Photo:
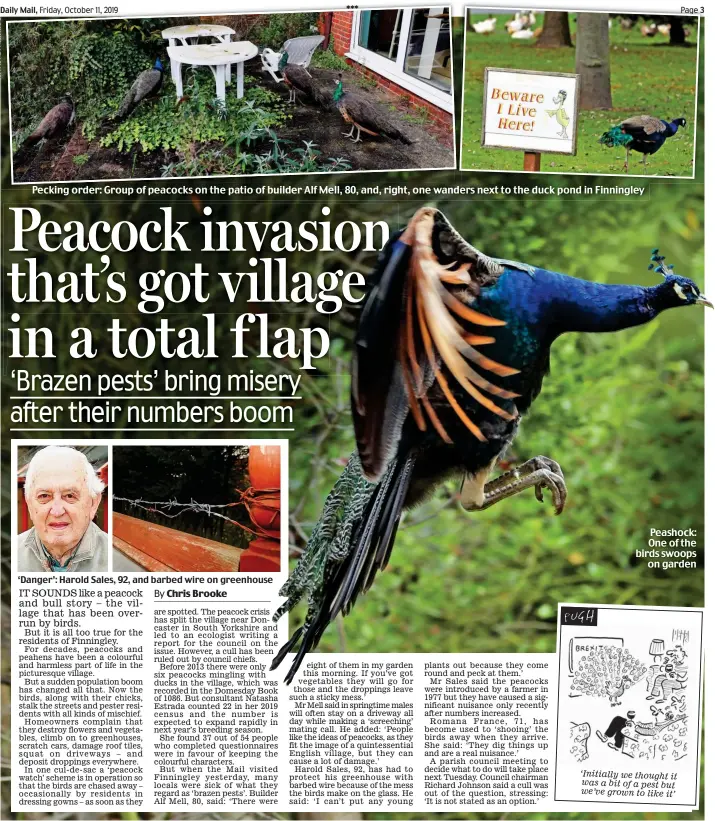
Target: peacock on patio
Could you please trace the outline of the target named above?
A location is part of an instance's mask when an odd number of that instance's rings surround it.
[[[351,131],[342,135],[351,138],[357,128],[357,134],[353,142],[360,142],[363,132],[375,137],[380,136],[411,145],[414,141],[396,126],[376,107],[366,100],[352,93],[345,92],[342,80],[342,72],[336,81],[336,87],[333,97],[334,103],[344,120],[351,125]]]
[[[154,64],[153,68],[142,71],[134,81],[124,98],[114,117],[118,120],[123,119],[131,114],[141,101],[158,92],[162,86],[164,71],[162,61],[157,58]]]

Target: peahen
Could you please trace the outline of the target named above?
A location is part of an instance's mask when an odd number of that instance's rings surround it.
[[[152,69],[148,69],[143,71],[137,76],[122,102],[114,118],[120,120],[130,115],[142,100],[159,91],[162,85],[164,72],[162,61],[157,58]]]
[[[488,257],[467,243],[435,208],[421,208],[403,232],[393,237],[381,254],[357,330],[352,371],[352,408],[357,447],[329,495],[303,554],[280,592],[286,599],[273,617],[276,621],[306,596],[309,604],[305,621],[275,656],[272,670],[296,647],[297,653],[285,681],[291,682],[307,652],[316,647],[325,629],[340,612],[346,614],[389,560],[402,510],[421,502],[439,482],[452,475],[463,475],[461,502],[466,510],[482,510],[526,489],[533,487],[539,502],[548,488],[557,513],[563,511],[567,489],[561,467],[553,460],[540,455],[490,481],[491,472],[516,435],[520,421],[538,395],[549,368],[549,347],[559,335],[570,331],[613,332],[646,323],[668,308],[697,304],[710,306],[693,281],[676,274],[654,250],[650,267],[663,276],[663,281],[652,286],[610,285],[583,280],[518,262]]]
[[[629,154],[632,149],[643,154],[643,166],[646,167],[647,156],[654,154],[663,146],[667,139],[675,135],[679,127],[684,128],[687,124],[685,117],[677,118],[669,122],[649,115],[639,115],[627,119],[603,133],[599,139],[600,143],[610,148],[620,146],[624,146],[626,150],[626,156],[624,168],[627,173],[629,166]]]
[[[360,142],[362,132],[375,136],[383,136],[410,145],[414,142],[393,124],[374,106],[366,100],[354,94],[344,92],[342,80],[342,74],[339,73],[333,98],[334,103],[344,120],[351,125],[351,131],[342,135],[351,138],[357,128],[357,135],[352,142]]]
[[[328,109],[331,105],[331,95],[328,89],[315,80],[303,66],[288,62],[288,52],[284,52],[278,64],[278,69],[282,72],[284,80],[289,89],[289,103],[296,103],[296,91],[301,92],[310,99],[322,107]]]
[[[75,106],[71,95],[65,95],[60,102],[51,109],[44,117],[37,128],[26,138],[25,144],[33,144],[38,142],[43,139],[49,139],[59,135],[75,120]]]

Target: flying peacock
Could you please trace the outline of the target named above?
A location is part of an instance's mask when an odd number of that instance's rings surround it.
[[[142,100],[159,91],[162,85],[164,72],[162,62],[158,57],[155,61],[153,68],[142,71],[136,78],[123,100],[114,118],[120,120],[130,115]]]
[[[38,142],[43,139],[50,139],[61,134],[75,119],[75,106],[71,95],[65,95],[60,102],[51,109],[44,117],[37,128],[27,137],[24,144],[33,144]]]
[[[357,128],[357,135],[352,141],[357,143],[361,141],[361,133],[364,132],[373,136],[382,136],[411,145],[413,141],[388,120],[376,107],[366,100],[352,93],[346,93],[343,87],[341,72],[336,81],[336,88],[333,96],[334,104],[346,122],[351,123],[351,131],[342,135],[351,138]]]
[[[629,154],[632,149],[643,154],[643,166],[646,167],[647,156],[654,154],[663,146],[667,139],[675,135],[679,127],[683,128],[687,125],[685,117],[677,118],[669,122],[649,115],[639,115],[627,119],[603,133],[599,139],[600,143],[610,148],[624,145],[626,152],[624,168],[627,173],[629,169]]]
[[[289,56],[287,51],[282,55],[277,68],[282,72],[284,80],[289,89],[289,103],[296,104],[296,92],[299,91],[323,108],[329,108],[332,102],[329,90],[314,79],[304,67],[296,64],[288,63]]]
[[[466,242],[436,208],[420,208],[402,232],[392,237],[380,256],[356,334],[352,374],[352,408],[357,447],[330,493],[303,554],[280,592],[286,599],[273,617],[276,621],[306,596],[309,603],[305,620],[274,658],[272,670],[296,647],[297,653],[285,681],[291,682],[307,652],[316,647],[325,629],[339,613],[347,614],[360,593],[367,591],[378,572],[388,564],[402,510],[419,503],[447,476],[463,476],[461,503],[466,510],[482,510],[531,487],[540,502],[547,488],[558,515],[563,509],[568,491],[558,462],[540,455],[490,481],[493,469],[518,432],[519,422],[539,393],[549,366],[550,345],[565,332],[611,332],[647,323],[666,309],[689,305],[710,305],[693,281],[677,274],[654,249],[650,267],[664,278],[653,286],[611,285],[587,281],[518,262],[489,257]]]

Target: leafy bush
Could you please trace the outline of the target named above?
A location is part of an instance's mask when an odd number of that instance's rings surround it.
[[[210,71],[198,69],[189,72],[191,78],[181,102],[177,103],[172,88],[156,101],[144,101],[130,117],[100,139],[103,146],[115,145],[120,151],[128,151],[138,143],[144,152],[160,149],[176,149],[186,153],[194,151],[196,146],[212,142],[230,143],[236,135],[252,127],[262,129],[282,124],[287,119],[282,98],[276,93],[256,85],[251,77],[245,77],[246,89],[244,98],[238,99],[228,91],[224,103],[216,98],[214,81]],[[99,127],[100,120],[96,115],[85,122],[85,134],[92,138]],[[120,99],[114,101],[117,108]]]
[[[312,142],[303,141],[304,147],[291,147],[290,141],[280,139],[272,129],[260,129],[251,127],[246,131],[237,135],[231,143],[236,150],[234,155],[224,149],[204,150],[191,159],[163,166],[163,177],[221,175],[231,175],[253,173],[277,173],[338,172],[348,170],[352,167],[344,158],[333,158],[323,159],[320,152]],[[240,148],[261,140],[269,141],[269,149],[261,153],[254,153]]]
[[[278,50],[287,39],[315,34],[318,13],[306,13],[282,14],[267,15],[251,30],[251,41],[260,46],[265,46]]]
[[[336,54],[334,50],[334,39],[331,34],[330,41],[330,46],[326,49],[317,49],[314,54],[311,63],[317,67],[329,70],[340,71],[346,71],[349,67],[347,61],[342,57]]]
[[[165,20],[155,18],[148,20],[87,21],[52,21],[37,23],[10,23],[8,35],[13,123],[16,141],[37,125],[41,119],[59,100],[63,94],[71,93],[77,107],[77,116],[81,121],[86,116],[97,117],[108,110],[113,98],[125,93],[139,72],[150,66],[156,56],[164,51],[160,31],[166,24]]]

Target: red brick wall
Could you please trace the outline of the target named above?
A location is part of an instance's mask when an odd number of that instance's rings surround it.
[[[348,59],[349,63],[357,70],[370,79],[376,81],[379,86],[398,96],[404,100],[409,100],[410,105],[426,110],[429,114],[430,122],[442,129],[452,130],[452,114],[433,104],[385,77],[359,64],[352,60]],[[348,11],[332,12],[332,21],[331,32],[334,52],[339,56],[343,56],[350,50],[353,20],[353,12]],[[319,18],[318,27],[320,33],[326,34],[328,13],[322,13]]]
[[[351,60],[347,60],[355,69],[372,80],[376,81],[379,86],[399,97],[406,101],[409,100],[411,106],[417,107],[427,111],[431,122],[443,128],[452,129],[452,113],[448,112],[389,79]]]
[[[337,55],[343,56],[350,50],[352,31],[353,12],[334,12],[332,13],[322,13],[319,18],[318,27],[320,33],[325,34],[327,31],[327,18],[332,15],[331,33],[333,40],[333,49]]]

